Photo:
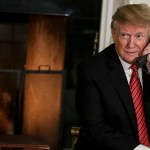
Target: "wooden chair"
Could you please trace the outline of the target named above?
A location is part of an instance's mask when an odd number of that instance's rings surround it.
[[[71,150],[74,150],[74,147],[77,141],[79,134],[80,131],[80,127],[72,127],[71,130],[72,139],[72,143]]]

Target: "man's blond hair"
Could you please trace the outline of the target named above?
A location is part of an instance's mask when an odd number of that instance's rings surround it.
[[[115,29],[116,23],[116,22],[121,23],[140,24],[138,25],[142,24],[146,24],[150,26],[150,7],[146,4],[128,4],[123,6],[122,6],[118,8],[114,15],[112,16],[111,29]]]

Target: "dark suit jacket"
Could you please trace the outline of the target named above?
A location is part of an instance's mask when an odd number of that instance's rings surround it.
[[[75,147],[75,150],[132,150],[139,144],[137,126],[135,114],[130,91],[129,87],[124,71],[117,54],[115,50],[114,43],[104,50],[97,55],[82,61],[78,67],[78,78],[76,100],[76,105],[81,127],[79,139]],[[150,76],[143,71],[143,82],[144,106],[147,123],[150,132]]]

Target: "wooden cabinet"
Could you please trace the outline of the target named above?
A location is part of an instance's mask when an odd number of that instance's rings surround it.
[[[6,26],[9,26],[9,30],[3,30],[5,28],[0,28],[0,32],[8,35],[13,37],[8,39],[2,39],[6,36],[0,37],[0,47],[3,52],[1,56],[4,61],[0,63],[0,80],[1,84],[0,91],[3,86],[1,85],[9,85],[9,78],[5,79],[5,84],[3,79],[9,74],[11,76],[14,86],[10,90],[14,89],[18,94],[15,95],[15,106],[17,110],[14,114],[19,116],[14,118],[14,135],[17,129],[17,133],[28,135],[41,137],[50,145],[51,149],[55,150],[59,148],[61,118],[62,98],[62,90],[64,75],[64,62],[66,41],[67,25],[67,16],[35,15],[26,15],[27,19],[25,23],[15,23],[11,22],[11,24],[6,23],[1,23],[0,27],[4,26],[7,29]],[[12,76],[12,71],[17,71],[15,80],[13,80]],[[21,34],[19,29],[20,28],[23,34],[25,32],[25,38],[21,39]],[[26,30],[21,29],[22,24],[25,24]],[[8,51],[3,45],[3,44],[7,45],[9,45]],[[18,46],[19,44],[24,45],[24,49],[20,46],[20,49]],[[9,89],[6,87],[5,92]],[[2,71],[5,73],[2,76]],[[17,83],[18,79],[20,81]],[[8,61],[5,59],[8,58]]]
[[[52,149],[54,150],[58,149],[60,134],[61,109],[62,97],[62,90],[63,82],[64,74],[63,76],[64,64],[65,49],[66,37],[66,33],[67,17],[61,16],[52,16],[34,15],[29,18],[29,29],[27,47],[27,54],[25,66],[25,70],[27,71],[25,75],[24,93],[23,116],[23,134],[35,135],[40,136],[48,143],[49,143]]]

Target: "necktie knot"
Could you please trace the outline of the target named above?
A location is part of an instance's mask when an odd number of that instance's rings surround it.
[[[137,72],[137,71],[139,68],[136,64],[132,64],[130,67],[132,70]]]
[[[139,67],[135,64],[133,64],[129,67],[133,70],[132,74],[133,78],[134,76],[138,77],[138,69]]]

